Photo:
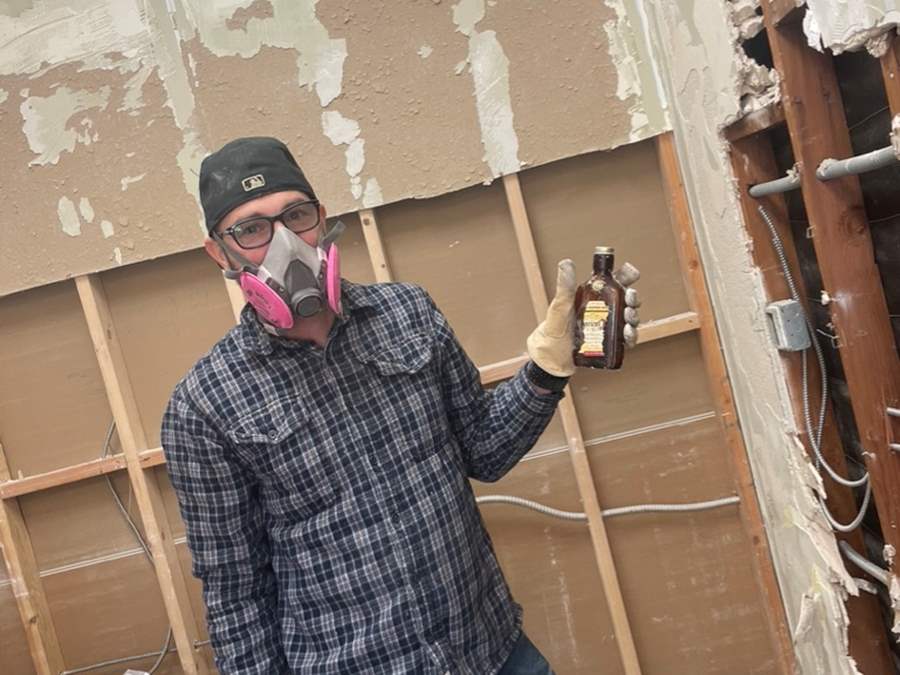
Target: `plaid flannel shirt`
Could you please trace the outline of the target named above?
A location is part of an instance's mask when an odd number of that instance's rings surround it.
[[[445,319],[425,291],[410,284],[358,285],[343,281],[344,316],[337,318],[323,350],[310,342],[293,341],[267,334],[248,305],[239,323],[201,359],[175,389],[162,421],[162,442],[193,557],[193,574],[202,580],[209,632],[221,675],[301,673],[444,673],[482,675],[498,672],[521,632],[521,609],[511,598],[467,479],[495,482],[530,449],[552,416],[561,395],[535,393],[522,372],[488,392]]]

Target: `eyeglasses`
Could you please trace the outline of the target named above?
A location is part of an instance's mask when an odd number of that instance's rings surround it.
[[[320,212],[318,199],[308,201],[296,202],[288,206],[281,212],[273,216],[254,216],[238,222],[218,234],[221,239],[230,234],[237,244],[244,249],[260,248],[269,244],[273,237],[275,221],[279,222],[296,234],[311,230],[318,226],[320,222]]]

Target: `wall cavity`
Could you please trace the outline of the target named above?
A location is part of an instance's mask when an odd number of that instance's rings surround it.
[[[743,20],[735,21],[730,7],[723,3],[679,0],[649,5],[658,58],[666,75],[675,135],[691,210],[739,415],[797,656],[803,674],[857,674],[857,669],[848,654],[847,618],[843,599],[859,591],[841,561],[835,539],[822,516],[815,495],[822,486],[798,439],[781,359],[763,329],[766,298],[759,271],[755,268],[734,187],[726,145],[720,134],[722,128],[744,114],[741,58],[737,58]]]

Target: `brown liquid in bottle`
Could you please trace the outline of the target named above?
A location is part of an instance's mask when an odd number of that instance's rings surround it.
[[[596,247],[593,257],[593,275],[577,289],[575,300],[575,346],[573,354],[575,366],[603,369],[617,369],[621,367],[624,354],[624,289],[613,277],[614,249],[607,247]]]

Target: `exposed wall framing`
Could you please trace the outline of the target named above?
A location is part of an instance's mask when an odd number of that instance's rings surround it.
[[[888,445],[897,438],[897,429],[884,413],[900,395],[900,363],[868,223],[858,176],[825,182],[818,180],[814,172],[824,158],[842,159],[854,155],[832,56],[811,50],[795,14],[786,3],[763,2],[769,47],[781,78],[783,114],[768,113],[733,125],[725,130],[724,137],[731,142],[731,159],[745,222],[754,245],[752,250],[770,301],[789,297],[786,283],[773,250],[768,230],[756,208],[763,203],[781,237],[801,297],[813,317],[823,308],[811,306],[821,289],[804,286],[785,199],[779,194],[755,200],[748,193],[749,186],[780,178],[769,132],[784,124],[800,174],[802,202],[822,287],[831,297],[828,312],[860,439],[864,459],[871,478],[873,497],[885,543],[896,548],[900,462]],[[849,651],[861,673],[896,672],[876,597],[863,593],[847,600]],[[849,475],[844,447],[830,402],[826,414],[821,449],[828,462],[842,475]],[[831,511],[839,522],[851,522],[859,511],[859,498],[823,473],[823,484]],[[897,37],[893,37],[881,63],[886,92],[893,115],[900,109],[900,84],[897,80]],[[782,354],[798,430],[803,429],[802,388],[799,354]],[[861,529],[836,535],[864,556],[867,550]],[[816,372],[811,373],[809,400],[818,401],[822,387]],[[812,458],[808,436],[804,430],[800,436]],[[891,555],[884,558],[896,575]],[[832,346],[827,340],[816,336],[827,349]],[[853,566],[853,575],[867,576]]]
[[[669,578],[652,570],[660,561],[648,553],[650,531],[637,520],[604,524],[599,509],[636,501],[689,501],[709,486],[709,499],[735,490],[742,497],[738,513],[678,517],[665,520],[668,539],[700,574],[715,574],[727,588],[741,585],[741,615],[715,621],[729,637],[741,622],[744,651],[716,642],[718,656],[710,661],[708,644],[690,646],[680,654],[690,672],[721,673],[760,669],[788,674],[793,671],[792,652],[721,355],[670,137],[638,150],[618,150],[626,165],[637,155],[658,154],[660,195],[664,191],[674,211],[671,224],[677,254],[665,262],[684,283],[684,289],[672,288],[667,276],[644,278],[664,299],[648,297],[638,351],[656,359],[633,373],[633,383],[612,393],[598,389],[593,372],[576,375],[557,417],[533,454],[500,483],[512,492],[527,487],[534,498],[534,470],[542,462],[555,465],[559,445],[566,449],[573,471],[553,470],[554,498],[589,514],[587,532],[578,525],[553,526],[571,549],[547,562],[570,566],[573,561],[591,562],[596,573],[577,565],[572,569],[593,593],[580,601],[603,605],[559,608],[567,618],[575,611],[597,616],[581,647],[596,658],[572,655],[571,673],[594,674],[600,649],[610,673],[669,673],[653,645],[680,635],[680,620],[662,631],[646,619],[666,592],[664,586],[650,598],[646,589]],[[196,585],[185,577],[188,561],[171,489],[163,482],[164,457],[149,426],[164,394],[154,382],[152,364],[125,364],[122,354],[142,331],[137,316],[143,312],[162,313],[165,302],[186,302],[177,289],[184,262],[173,258],[146,264],[167,267],[173,277],[169,292],[138,309],[123,300],[147,282],[146,272],[131,270],[79,278],[76,282],[103,386],[118,427],[123,452],[62,467],[49,459],[11,480],[0,481],[0,498],[5,507],[24,499],[63,497],[55,491],[88,489],[101,474],[128,480],[135,495],[144,532],[150,541],[165,614],[175,630],[177,651],[184,672],[206,672],[210,667]],[[530,328],[545,310],[557,251],[596,237],[583,229],[562,229],[553,218],[553,192],[551,166],[532,174],[511,175],[490,188],[477,188],[494,200],[485,222],[498,229],[498,219],[511,223],[507,235],[481,230],[494,251],[510,242],[510,270],[516,268],[531,302],[513,301],[532,309],[515,330]],[[341,252],[363,280],[416,279],[428,271],[429,260],[411,261],[402,255],[410,224],[427,205],[413,204],[407,212],[395,205],[344,216],[350,227]],[[643,410],[632,410],[622,419],[598,424],[596,411],[617,395],[657,405],[648,387],[661,368],[705,362],[706,378],[676,371],[704,391],[696,410],[715,409],[661,425]],[[521,532],[521,518],[490,513],[486,516],[504,565],[516,579],[527,573],[519,561],[533,545],[529,536],[507,537],[507,532]],[[665,455],[671,428],[685,427],[686,448],[704,448],[702,457],[722,457],[722,463],[676,488],[664,476],[699,465]],[[474,353],[486,385],[511,376],[524,362],[524,356],[481,341]],[[210,343],[242,301],[219,287],[208,325]],[[7,537],[3,547],[19,555],[27,568],[20,573],[38,594],[43,580],[23,541]],[[478,327],[453,320],[459,298],[438,299],[465,343]],[[700,554],[676,537],[697,537],[700,531],[711,533]],[[59,666],[40,666],[42,655],[31,646],[36,673],[56,673]],[[466,194],[448,195],[446,208],[465,209]],[[658,474],[648,475],[648,462],[667,464]],[[596,635],[608,635],[614,652],[603,646]],[[671,394],[664,394],[671,410],[680,410]],[[175,359],[190,364],[190,354],[178,354]],[[558,598],[568,604],[569,596],[563,588]],[[20,607],[37,595],[19,598]],[[52,608],[42,612],[48,626]],[[437,294],[448,289],[428,285]],[[631,486],[644,485],[639,496]],[[216,291],[205,287],[210,301]],[[174,327],[162,325],[160,335]],[[52,639],[41,639],[44,650]],[[499,301],[511,303],[498,291]]]

